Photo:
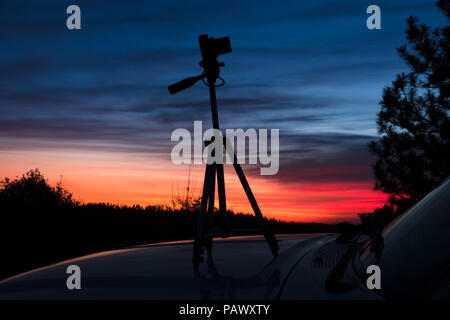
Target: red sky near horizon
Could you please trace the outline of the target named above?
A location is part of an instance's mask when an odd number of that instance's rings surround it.
[[[176,166],[169,161],[162,161],[157,158],[147,158],[95,151],[85,152],[65,150],[31,151],[16,150],[3,152],[0,161],[1,178],[20,176],[28,170],[34,168],[39,168],[52,185],[59,181],[62,174],[63,185],[79,200],[85,202],[105,202],[130,205],[135,204],[145,205],[160,204],[169,204],[173,196],[184,194],[189,174],[189,165]],[[256,198],[265,216],[288,221],[311,222],[338,222],[343,221],[358,222],[357,213],[371,211],[384,203],[388,196],[372,190],[373,182],[327,182],[282,184],[272,176],[247,176]],[[237,212],[253,213],[241,186],[231,166],[225,166],[227,206]],[[200,195],[203,181],[204,165],[192,165],[191,170],[191,189],[195,195]]]

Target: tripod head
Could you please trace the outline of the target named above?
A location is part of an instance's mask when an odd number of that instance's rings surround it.
[[[219,77],[220,71],[220,67],[224,67],[224,63],[217,60],[218,56],[228,53],[232,51],[231,45],[229,37],[216,38],[210,37],[207,34],[199,35],[199,42],[202,58],[203,60],[198,63],[204,69],[203,73],[197,76],[187,78],[169,86],[168,89],[170,94],[174,94],[190,87],[194,85],[197,81],[202,80],[206,86],[216,86],[215,83],[218,77],[224,82],[221,85],[225,84],[224,80]]]

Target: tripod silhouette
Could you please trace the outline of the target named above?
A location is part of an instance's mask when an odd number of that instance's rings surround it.
[[[212,241],[214,236],[218,236],[227,237],[231,230],[227,216],[224,172],[223,163],[208,162],[206,166],[202,195],[201,204],[193,250],[193,260],[194,270],[198,270],[199,264],[204,261],[203,254],[205,248],[210,257],[212,253]],[[170,94],[174,94],[191,86],[201,79],[209,89],[213,128],[220,131],[217,106],[216,91],[217,86],[222,86],[225,82],[220,76],[220,67],[224,67],[224,63],[217,60],[219,55],[231,52],[231,45],[228,37],[222,38],[209,38],[208,35],[199,35],[199,42],[203,60],[199,64],[205,70],[202,74],[198,76],[187,78],[168,87]],[[236,155],[229,142],[225,137],[221,143],[230,157],[233,161],[233,166],[236,172],[254,212],[261,230],[275,258],[278,254],[279,247],[275,236],[265,221],[242,168],[239,163]],[[214,231],[212,220],[214,210],[216,175],[217,179],[220,219],[220,228]],[[211,141],[205,141],[206,147],[211,149],[214,136]],[[210,149],[208,154],[214,157],[217,150]],[[216,83],[218,78],[223,81],[218,85]]]

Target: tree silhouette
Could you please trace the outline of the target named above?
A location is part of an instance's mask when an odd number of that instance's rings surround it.
[[[398,48],[398,53],[410,68],[410,72],[398,75],[391,85],[384,89],[381,102],[381,110],[378,115],[377,123],[379,132],[382,136],[379,140],[371,142],[369,146],[372,152],[378,157],[374,167],[375,181],[375,189],[391,195],[390,203],[396,205],[398,210],[402,211],[420,199],[450,175],[450,131],[449,108],[449,51],[450,27],[448,23],[450,16],[450,0],[441,0],[436,3],[447,18],[447,22],[445,26],[432,29],[424,24],[418,24],[418,19],[414,17],[407,18],[406,38],[409,43]]]
[[[13,180],[6,178],[0,181],[0,203],[4,205],[33,208],[37,209],[42,208],[52,208],[64,205],[73,204],[72,194],[62,187],[61,182],[57,183],[55,187],[50,186],[47,181],[38,169],[30,170],[20,178],[17,178]]]

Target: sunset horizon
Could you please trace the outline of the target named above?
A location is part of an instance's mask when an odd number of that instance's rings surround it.
[[[63,187],[73,194],[74,199],[83,203],[106,203],[131,206],[165,205],[170,206],[174,198],[185,195],[190,171],[190,192],[193,197],[201,197],[201,193],[204,173],[204,165],[173,165],[170,161],[165,171],[156,168],[160,163],[156,161],[153,166],[138,165],[130,160],[126,161],[123,157],[111,160],[113,154],[103,153],[102,155],[110,159],[107,167],[98,163],[99,154],[92,153],[87,157],[84,153],[77,156],[72,152],[70,156],[49,152],[53,155],[51,160],[41,159],[41,154],[18,151],[4,154],[5,159],[15,159],[14,166],[2,172],[1,179],[20,177],[28,171],[34,169],[39,169],[52,186],[61,181]],[[283,186],[272,177],[254,175],[248,178],[265,217],[294,222],[316,222],[320,223],[359,222],[358,213],[367,213],[383,206],[389,196],[377,191],[373,191],[373,182],[349,183],[332,182],[328,183],[298,184]],[[252,209],[236,176],[229,166],[225,166],[226,191],[228,208],[232,211],[253,214]],[[73,162],[72,166],[67,168],[59,163]],[[118,171],[126,163],[126,169]]]

